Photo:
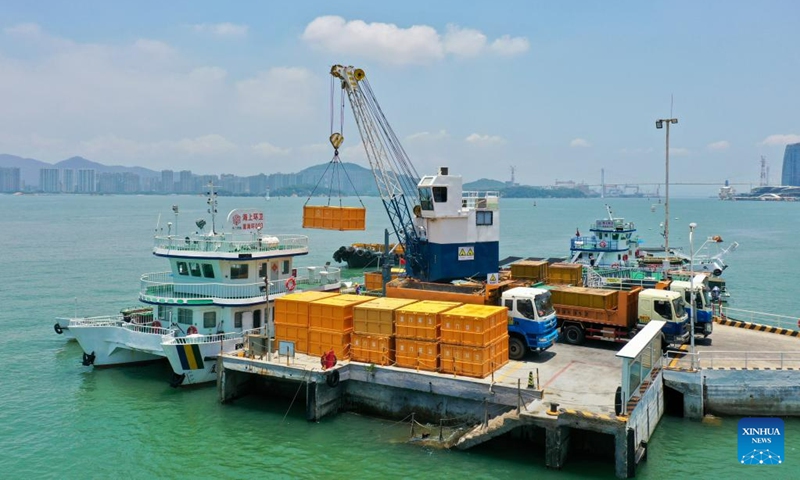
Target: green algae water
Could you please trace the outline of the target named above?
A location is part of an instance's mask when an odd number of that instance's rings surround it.
[[[409,443],[409,424],[345,413],[316,423],[305,422],[303,405],[250,395],[229,405],[219,405],[214,386],[174,390],[167,385],[171,373],[167,364],[94,370],[80,365],[81,351],[77,344],[53,333],[54,316],[111,314],[136,303],[140,275],[167,269],[166,262],[150,254],[155,226],[175,221],[170,206],[179,204],[178,230],[184,233],[206,214],[204,199],[198,196],[0,196],[2,303],[0,311],[0,475],[4,478],[420,478],[508,479],[513,478],[614,478],[613,462],[570,456],[563,471],[550,471],[544,467],[544,450],[491,442],[466,452],[432,449]],[[742,245],[726,259],[731,266],[725,274],[737,308],[798,315],[796,274],[800,265],[793,243],[800,223],[800,203],[722,202],[713,199],[673,199],[670,242],[688,248],[688,223],[698,223],[696,241],[715,234]],[[665,416],[651,441],[648,459],[637,469],[637,478],[800,478],[800,419],[785,419],[785,464],[774,467],[741,466],[737,462],[737,418],[724,418],[715,425]],[[546,257],[567,255],[569,237],[605,214],[604,203],[611,204],[615,215],[634,221],[647,245],[660,246],[659,226],[664,212],[649,199],[533,200],[501,200],[501,257],[510,255]],[[297,263],[317,266],[329,260],[335,248],[359,241],[381,241],[388,220],[379,199],[367,198],[367,232],[332,232],[301,229],[303,198],[232,198],[222,197],[218,209],[223,213],[238,207],[263,207],[269,233],[296,233],[310,236],[310,254]]]

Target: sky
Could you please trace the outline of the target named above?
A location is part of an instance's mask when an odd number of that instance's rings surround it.
[[[625,1],[607,2],[321,1],[289,2],[115,1],[37,2],[5,0],[0,8],[0,152],[54,162],[77,155],[105,164],[192,171],[207,174],[288,173],[331,160],[331,64],[363,68],[384,113],[421,176],[445,165],[468,181],[483,178],[509,180],[514,166],[516,182],[535,186],[570,180],[599,185],[601,168],[608,184],[663,182],[665,175],[665,130],[656,130],[656,119],[675,117],[680,121],[670,129],[670,182],[758,183],[762,154],[768,160],[771,184],[779,184],[784,145],[800,141],[800,3],[793,1]],[[350,109],[346,105],[341,160],[368,166]],[[334,129],[339,131],[338,96]]]

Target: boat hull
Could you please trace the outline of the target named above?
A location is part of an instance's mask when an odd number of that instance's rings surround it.
[[[162,344],[163,351],[171,366],[174,374],[171,383],[172,387],[184,386],[214,382],[217,378],[216,365],[219,352],[230,353],[242,346],[244,336],[240,334],[234,336],[228,334],[217,340],[212,336],[196,336],[199,338],[185,337],[170,339]]]
[[[161,345],[163,336],[163,329],[125,324],[120,325],[71,325],[70,330],[81,347],[84,353],[84,364],[98,367],[113,366],[148,362],[163,359],[164,355]]]

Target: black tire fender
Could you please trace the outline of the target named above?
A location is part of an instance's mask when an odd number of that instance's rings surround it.
[[[340,382],[340,375],[338,370],[331,370],[326,376],[326,383],[329,387],[334,388],[338,386]]]
[[[60,334],[58,335],[63,334],[63,329],[57,321],[54,325],[54,329],[55,333]]]

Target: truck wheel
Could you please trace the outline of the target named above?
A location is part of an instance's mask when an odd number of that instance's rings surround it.
[[[522,340],[514,337],[509,337],[509,358],[513,360],[522,360],[525,354],[526,350],[525,346]]]
[[[575,325],[569,325],[563,330],[565,341],[568,343],[574,345],[579,345],[583,343],[585,339],[585,335],[582,329]]]

